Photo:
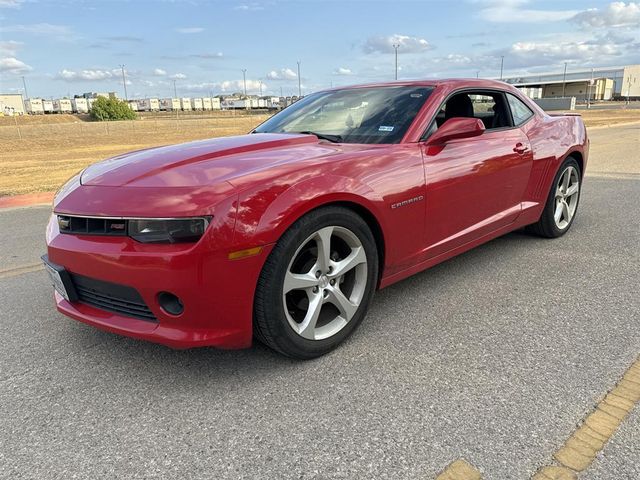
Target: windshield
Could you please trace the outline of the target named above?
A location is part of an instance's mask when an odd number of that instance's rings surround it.
[[[271,118],[254,130],[255,133],[313,133],[325,140],[342,143],[385,144],[397,143],[401,140],[420,109],[432,91],[432,87],[416,86],[388,86],[384,87],[358,88],[315,93],[305,97]]]

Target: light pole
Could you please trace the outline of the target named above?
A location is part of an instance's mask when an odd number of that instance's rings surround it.
[[[500,79],[502,82],[503,78],[503,73],[504,59],[504,55],[502,55],[501,58],[500,75]]]
[[[22,80],[25,94],[25,98],[27,99],[29,98],[28,95],[26,83],[25,77],[23,76],[22,75]]]
[[[476,72],[476,77],[478,80],[479,77],[479,73],[481,72],[477,71]]]
[[[562,97],[565,98],[566,84],[566,78],[567,66],[567,62],[564,63],[563,83]]]
[[[178,98],[177,96],[177,92],[176,81],[174,78],[173,82],[174,92],[174,98]]]
[[[246,79],[246,69],[242,69],[243,77],[243,84],[244,94],[245,98],[247,96]]]
[[[300,66],[301,62],[299,61],[297,61],[297,67],[298,85],[298,91],[299,95],[298,96],[299,98],[302,97],[301,90],[301,85]]]
[[[627,78],[628,87],[627,88],[627,97],[626,104],[629,105],[630,103],[630,92],[632,80],[631,76],[629,75]],[[636,77],[633,78],[633,83],[635,83],[636,79]]]
[[[392,47],[393,45],[395,56],[395,80],[398,80],[398,48],[401,46],[398,44],[393,44]]]
[[[123,87],[124,88],[125,100],[128,100],[128,97],[126,85],[125,69],[125,65],[123,64],[120,65],[122,71]]]
[[[259,87],[260,97],[262,97],[262,80],[259,80]]]

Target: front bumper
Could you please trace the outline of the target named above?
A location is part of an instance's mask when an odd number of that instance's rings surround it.
[[[106,331],[166,345],[175,348],[187,348],[203,346],[213,346],[223,348],[242,348],[250,346],[252,341],[252,316],[255,287],[262,266],[271,248],[265,246],[259,255],[236,260],[228,260],[228,251],[221,249],[210,249],[206,241],[190,244],[159,245],[141,244],[127,237],[100,237],[85,235],[60,234],[53,215],[47,229],[48,256],[51,262],[62,266],[71,273],[135,288],[158,321],[153,322],[130,317],[100,309],[84,303],[67,301],[56,291],[55,298],[57,309],[63,314]],[[172,315],[164,311],[158,303],[158,294],[163,291],[172,293],[180,298],[185,310],[179,315]]]

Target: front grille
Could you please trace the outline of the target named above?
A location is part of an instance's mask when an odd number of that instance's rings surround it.
[[[70,275],[78,296],[79,301],[94,307],[121,315],[148,321],[157,322],[156,318],[137,291],[131,287],[103,281],[72,273]]]
[[[58,224],[60,233],[97,235],[122,236],[127,236],[127,220],[123,219],[105,218],[82,217],[62,215],[58,215]]]

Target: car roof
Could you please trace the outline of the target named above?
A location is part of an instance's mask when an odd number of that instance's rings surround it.
[[[469,78],[445,78],[441,79],[420,79],[403,81],[381,82],[334,87],[326,90],[340,90],[388,86],[430,86],[434,87],[443,86],[447,86],[453,88],[481,88],[493,89],[497,88],[503,90],[512,90],[514,87],[507,83],[497,80]]]

